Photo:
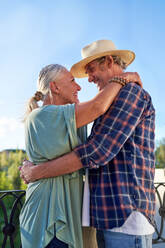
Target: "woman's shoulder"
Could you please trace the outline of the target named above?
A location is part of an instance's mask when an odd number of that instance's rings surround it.
[[[74,106],[74,104],[67,104],[63,105],[47,105],[43,106],[40,108],[40,112],[46,112],[57,111],[61,111],[67,109],[75,107]]]
[[[63,115],[66,115],[66,113],[73,112],[74,112],[74,104],[68,104],[64,105],[45,105],[36,109],[35,109],[30,113],[28,117],[28,121],[32,122],[36,122],[38,120],[50,120],[52,118]]]

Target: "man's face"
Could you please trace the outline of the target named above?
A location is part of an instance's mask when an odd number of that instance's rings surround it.
[[[103,89],[108,82],[109,78],[112,76],[107,64],[107,61],[104,61],[104,62],[100,64],[97,60],[95,60],[86,65],[85,70],[86,68],[86,72],[88,75],[88,81],[91,82],[95,83],[97,86],[99,91]]]
[[[57,81],[56,83],[59,89],[59,95],[63,104],[72,103],[78,103],[79,101],[78,96],[78,92],[79,90],[80,92],[81,88],[76,82],[74,78],[70,72],[66,70]]]

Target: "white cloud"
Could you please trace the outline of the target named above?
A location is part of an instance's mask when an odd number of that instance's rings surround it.
[[[23,125],[18,119],[10,117],[1,117],[0,120],[0,150],[11,148],[24,148],[24,130]]]
[[[15,118],[1,117],[0,120],[0,137],[3,137],[8,134],[11,133],[15,132],[15,131],[23,128],[23,124],[16,119]]]

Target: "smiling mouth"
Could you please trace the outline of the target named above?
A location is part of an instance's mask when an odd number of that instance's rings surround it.
[[[98,85],[96,86],[99,87],[100,83],[100,81],[98,80],[93,82],[95,83],[94,84]]]
[[[78,93],[73,93],[73,95],[76,99],[77,97],[77,100],[79,100],[78,97]]]
[[[96,85],[98,90],[100,91],[102,88],[102,83],[101,85],[100,81],[95,82]]]
[[[76,103],[79,103],[78,93],[74,93],[73,96],[75,99]]]

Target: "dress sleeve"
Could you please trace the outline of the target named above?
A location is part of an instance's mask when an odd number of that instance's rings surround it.
[[[106,165],[109,162],[116,156],[126,141],[131,135],[134,130],[138,124],[143,113],[146,105],[147,104],[145,94],[143,89],[133,83],[130,83],[123,87],[115,100],[113,104],[106,113],[98,119],[95,123],[91,134],[83,145],[78,146],[74,151],[80,159],[84,167],[97,168],[97,167]]]
[[[45,106],[39,111],[34,111],[34,117],[30,121],[29,125],[27,128],[27,142],[26,148],[29,152],[29,156],[34,163],[39,163],[45,161],[50,160],[57,157],[69,152],[73,149],[79,144],[78,141],[77,131],[75,117],[75,104],[69,104],[67,105],[51,105]]]

